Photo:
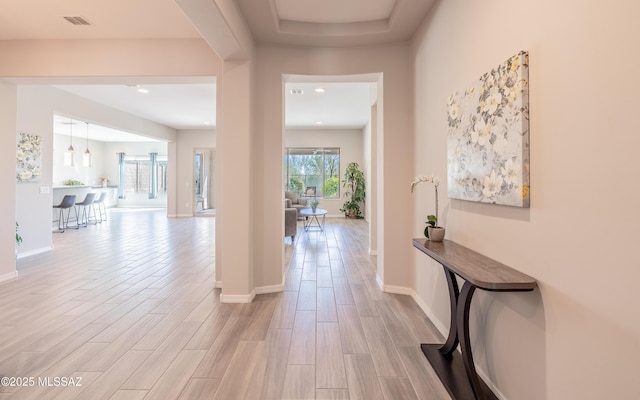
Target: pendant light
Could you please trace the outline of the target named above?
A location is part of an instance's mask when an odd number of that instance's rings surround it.
[[[91,167],[91,153],[88,146],[89,144],[88,139],[89,141],[89,124],[90,123],[86,122],[87,146],[86,149],[83,155],[83,165],[86,167]]]
[[[72,132],[73,122],[70,118],[69,126],[70,124],[70,145],[66,151],[65,150],[64,159],[64,165],[69,166],[74,166],[74,149],[72,145]]]

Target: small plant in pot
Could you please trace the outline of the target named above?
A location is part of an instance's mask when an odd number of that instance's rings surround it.
[[[318,209],[319,203],[320,203],[318,199],[314,197],[309,202],[309,207],[313,210],[311,211],[316,212],[317,207]]]
[[[345,193],[345,197],[349,198],[343,205],[343,207],[339,210],[344,213],[345,217],[354,218],[363,218],[363,214],[361,209],[361,205],[364,205],[366,195],[364,173],[359,168],[358,163],[353,162],[348,164],[342,182],[344,187],[348,189]]]
[[[411,184],[411,192],[413,193],[415,187],[421,183],[426,182],[433,183],[435,190],[435,215],[427,215],[426,227],[424,233],[427,238],[432,241],[440,241],[444,240],[445,230],[443,227],[438,226],[438,189],[440,181],[438,177],[431,175],[429,176],[422,176],[416,177],[414,181]]]

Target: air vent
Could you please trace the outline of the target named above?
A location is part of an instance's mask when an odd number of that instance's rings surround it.
[[[304,93],[303,90],[304,89],[292,89],[288,92],[290,92],[290,94],[295,95],[302,95]]]
[[[64,16],[63,18],[73,25],[82,25],[86,26],[93,25],[90,21],[81,16]]]

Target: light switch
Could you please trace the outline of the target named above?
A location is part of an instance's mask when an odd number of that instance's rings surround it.
[[[50,187],[46,186],[41,186],[40,189],[40,194],[49,194],[50,192]]]

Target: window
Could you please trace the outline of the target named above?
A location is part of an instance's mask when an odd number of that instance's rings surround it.
[[[293,191],[303,195],[314,192],[317,197],[330,198],[340,198],[340,182],[339,178],[340,168],[340,148],[286,148],[284,171],[285,173],[285,188],[289,191]]]
[[[125,156],[123,167],[124,167],[124,193],[149,193],[151,189],[151,161],[150,156]],[[158,193],[166,193],[167,187],[167,162],[166,157],[158,157],[156,170],[158,186]]]

